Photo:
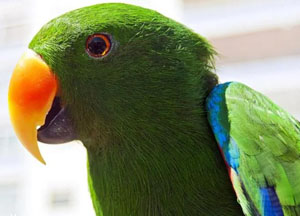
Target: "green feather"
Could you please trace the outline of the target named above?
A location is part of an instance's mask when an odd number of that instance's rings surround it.
[[[228,112],[228,121],[230,124],[230,137],[234,139],[238,147],[240,156],[238,170],[240,178],[244,185],[246,190],[257,209],[261,212],[263,211],[261,203],[260,188],[267,187],[274,187],[275,190],[285,215],[291,216],[298,215],[300,211],[300,150],[300,123],[288,113],[275,104],[269,99],[263,95],[240,83],[231,83],[227,89],[225,94],[226,102],[226,112]],[[240,202],[246,215],[249,201],[244,199],[243,191],[239,190],[236,193],[241,197]],[[236,189],[240,189],[239,184]]]
[[[208,124],[204,105],[206,96],[217,82],[213,62],[214,50],[205,39],[182,25],[154,11],[126,4],[100,4],[72,11],[52,20],[42,28],[28,46],[41,55],[57,76],[60,84],[62,102],[69,107],[78,136],[87,149],[88,155],[89,184],[95,210],[98,215],[156,215],[197,215],[218,216],[241,215],[241,210],[238,204],[216,143]],[[107,56],[101,59],[92,58],[85,52],[85,43],[88,36],[95,33],[106,33],[112,36],[113,48]]]

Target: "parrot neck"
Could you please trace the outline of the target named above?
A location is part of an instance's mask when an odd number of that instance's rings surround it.
[[[129,215],[133,216],[148,215],[214,215],[223,216],[242,215],[241,209],[237,202],[226,168],[212,133],[206,119],[206,115],[202,115],[200,120],[206,125],[194,124],[183,124],[178,121],[179,128],[162,127],[157,130],[161,133],[150,134],[154,131],[139,131],[135,133],[126,130],[126,136],[115,138],[109,147],[96,150],[87,147],[88,157],[89,185],[94,207],[97,215]]]

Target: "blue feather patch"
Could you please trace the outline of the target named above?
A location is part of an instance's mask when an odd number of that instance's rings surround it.
[[[225,127],[222,126],[219,121],[220,121],[220,116],[222,115],[221,111],[221,107],[222,103],[225,103],[225,98],[224,96],[226,89],[230,84],[231,83],[224,83],[226,84],[221,84],[216,86],[212,91],[208,97],[207,100],[207,108],[209,113],[208,118],[209,120],[215,135],[221,148],[222,148],[229,142],[229,138],[228,133]]]
[[[274,187],[268,187],[264,188],[261,188],[260,191],[261,198],[262,204],[263,216],[284,216],[281,205],[279,201],[278,197],[275,191]]]
[[[230,137],[230,141],[228,146],[225,150],[224,152],[226,160],[233,169],[238,173],[238,172],[237,168],[239,167],[239,163],[240,153],[238,147],[238,146],[233,138]]]
[[[228,117],[225,94],[227,87],[232,83],[230,82],[218,85],[212,90],[212,91],[208,97],[207,100],[208,119],[212,128],[221,150],[223,154],[228,165],[232,168],[238,173],[239,161],[240,156],[238,147],[236,143],[230,136],[230,127]]]

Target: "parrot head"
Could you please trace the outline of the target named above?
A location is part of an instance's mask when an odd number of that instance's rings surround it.
[[[74,10],[52,20],[41,28],[30,43],[28,51],[22,56],[15,69],[11,79],[8,98],[11,121],[18,137],[25,147],[39,160],[44,163],[38,148],[37,140],[46,143],[63,143],[74,140],[81,140],[88,149],[109,148],[116,139],[135,139],[146,131],[154,136],[174,124],[174,119],[181,119],[189,125],[193,120],[188,117],[197,109],[204,113],[201,109],[204,99],[208,92],[216,83],[217,79],[213,71],[214,66],[212,60],[215,53],[206,40],[182,25],[154,11],[131,5],[113,3],[115,4],[101,4]]]

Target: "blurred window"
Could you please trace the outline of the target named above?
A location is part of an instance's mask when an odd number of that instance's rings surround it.
[[[57,191],[53,191],[50,197],[50,204],[52,209],[54,209],[67,208],[71,206],[72,202],[72,193],[70,191],[66,191],[62,190],[63,191],[58,190]]]
[[[18,146],[20,145],[15,137],[6,136],[8,137],[1,136],[3,137],[0,137],[0,161],[6,161],[4,162],[14,163],[19,162],[20,154],[17,153],[19,153],[19,149]]]
[[[14,184],[0,184],[0,214],[4,216],[12,216],[17,215],[16,209],[17,205],[17,186]]]

